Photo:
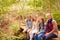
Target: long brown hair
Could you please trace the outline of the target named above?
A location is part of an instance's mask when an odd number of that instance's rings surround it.
[[[39,17],[39,21],[41,19],[42,20],[43,28],[44,30],[44,18],[43,17]],[[40,26],[40,23],[39,24]]]
[[[43,17],[39,17],[38,19],[38,23],[41,18],[42,22],[43,24],[44,22],[44,18]]]

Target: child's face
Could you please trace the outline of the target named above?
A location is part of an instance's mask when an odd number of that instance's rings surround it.
[[[42,19],[40,17],[39,22],[40,23],[42,23]]]
[[[35,22],[37,18],[34,17]]]
[[[31,20],[31,17],[29,15],[28,19]]]
[[[37,17],[33,16],[32,18],[33,18],[35,22],[37,19]]]

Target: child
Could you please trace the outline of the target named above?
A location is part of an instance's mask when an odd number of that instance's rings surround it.
[[[28,16],[26,20],[26,29],[22,32],[27,32],[25,31],[29,32],[32,27],[32,21],[31,16]]]
[[[44,38],[45,32],[45,28],[46,30],[45,26],[43,17],[39,17],[38,20],[38,31],[34,36],[34,40],[42,40],[43,36]]]
[[[37,31],[37,17],[35,16],[32,18],[33,24],[31,31],[29,32],[30,36],[30,40],[34,39],[33,38],[34,33],[38,32]]]

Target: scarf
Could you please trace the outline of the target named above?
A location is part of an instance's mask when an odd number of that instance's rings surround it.
[[[52,19],[48,20],[48,21],[46,25],[46,31],[47,33],[53,30],[53,28]]]

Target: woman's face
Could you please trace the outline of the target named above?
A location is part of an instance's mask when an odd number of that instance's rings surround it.
[[[47,14],[46,17],[49,21],[51,18],[52,18],[50,14]]]
[[[50,14],[49,16],[48,14],[47,19],[50,20],[51,18]]]

